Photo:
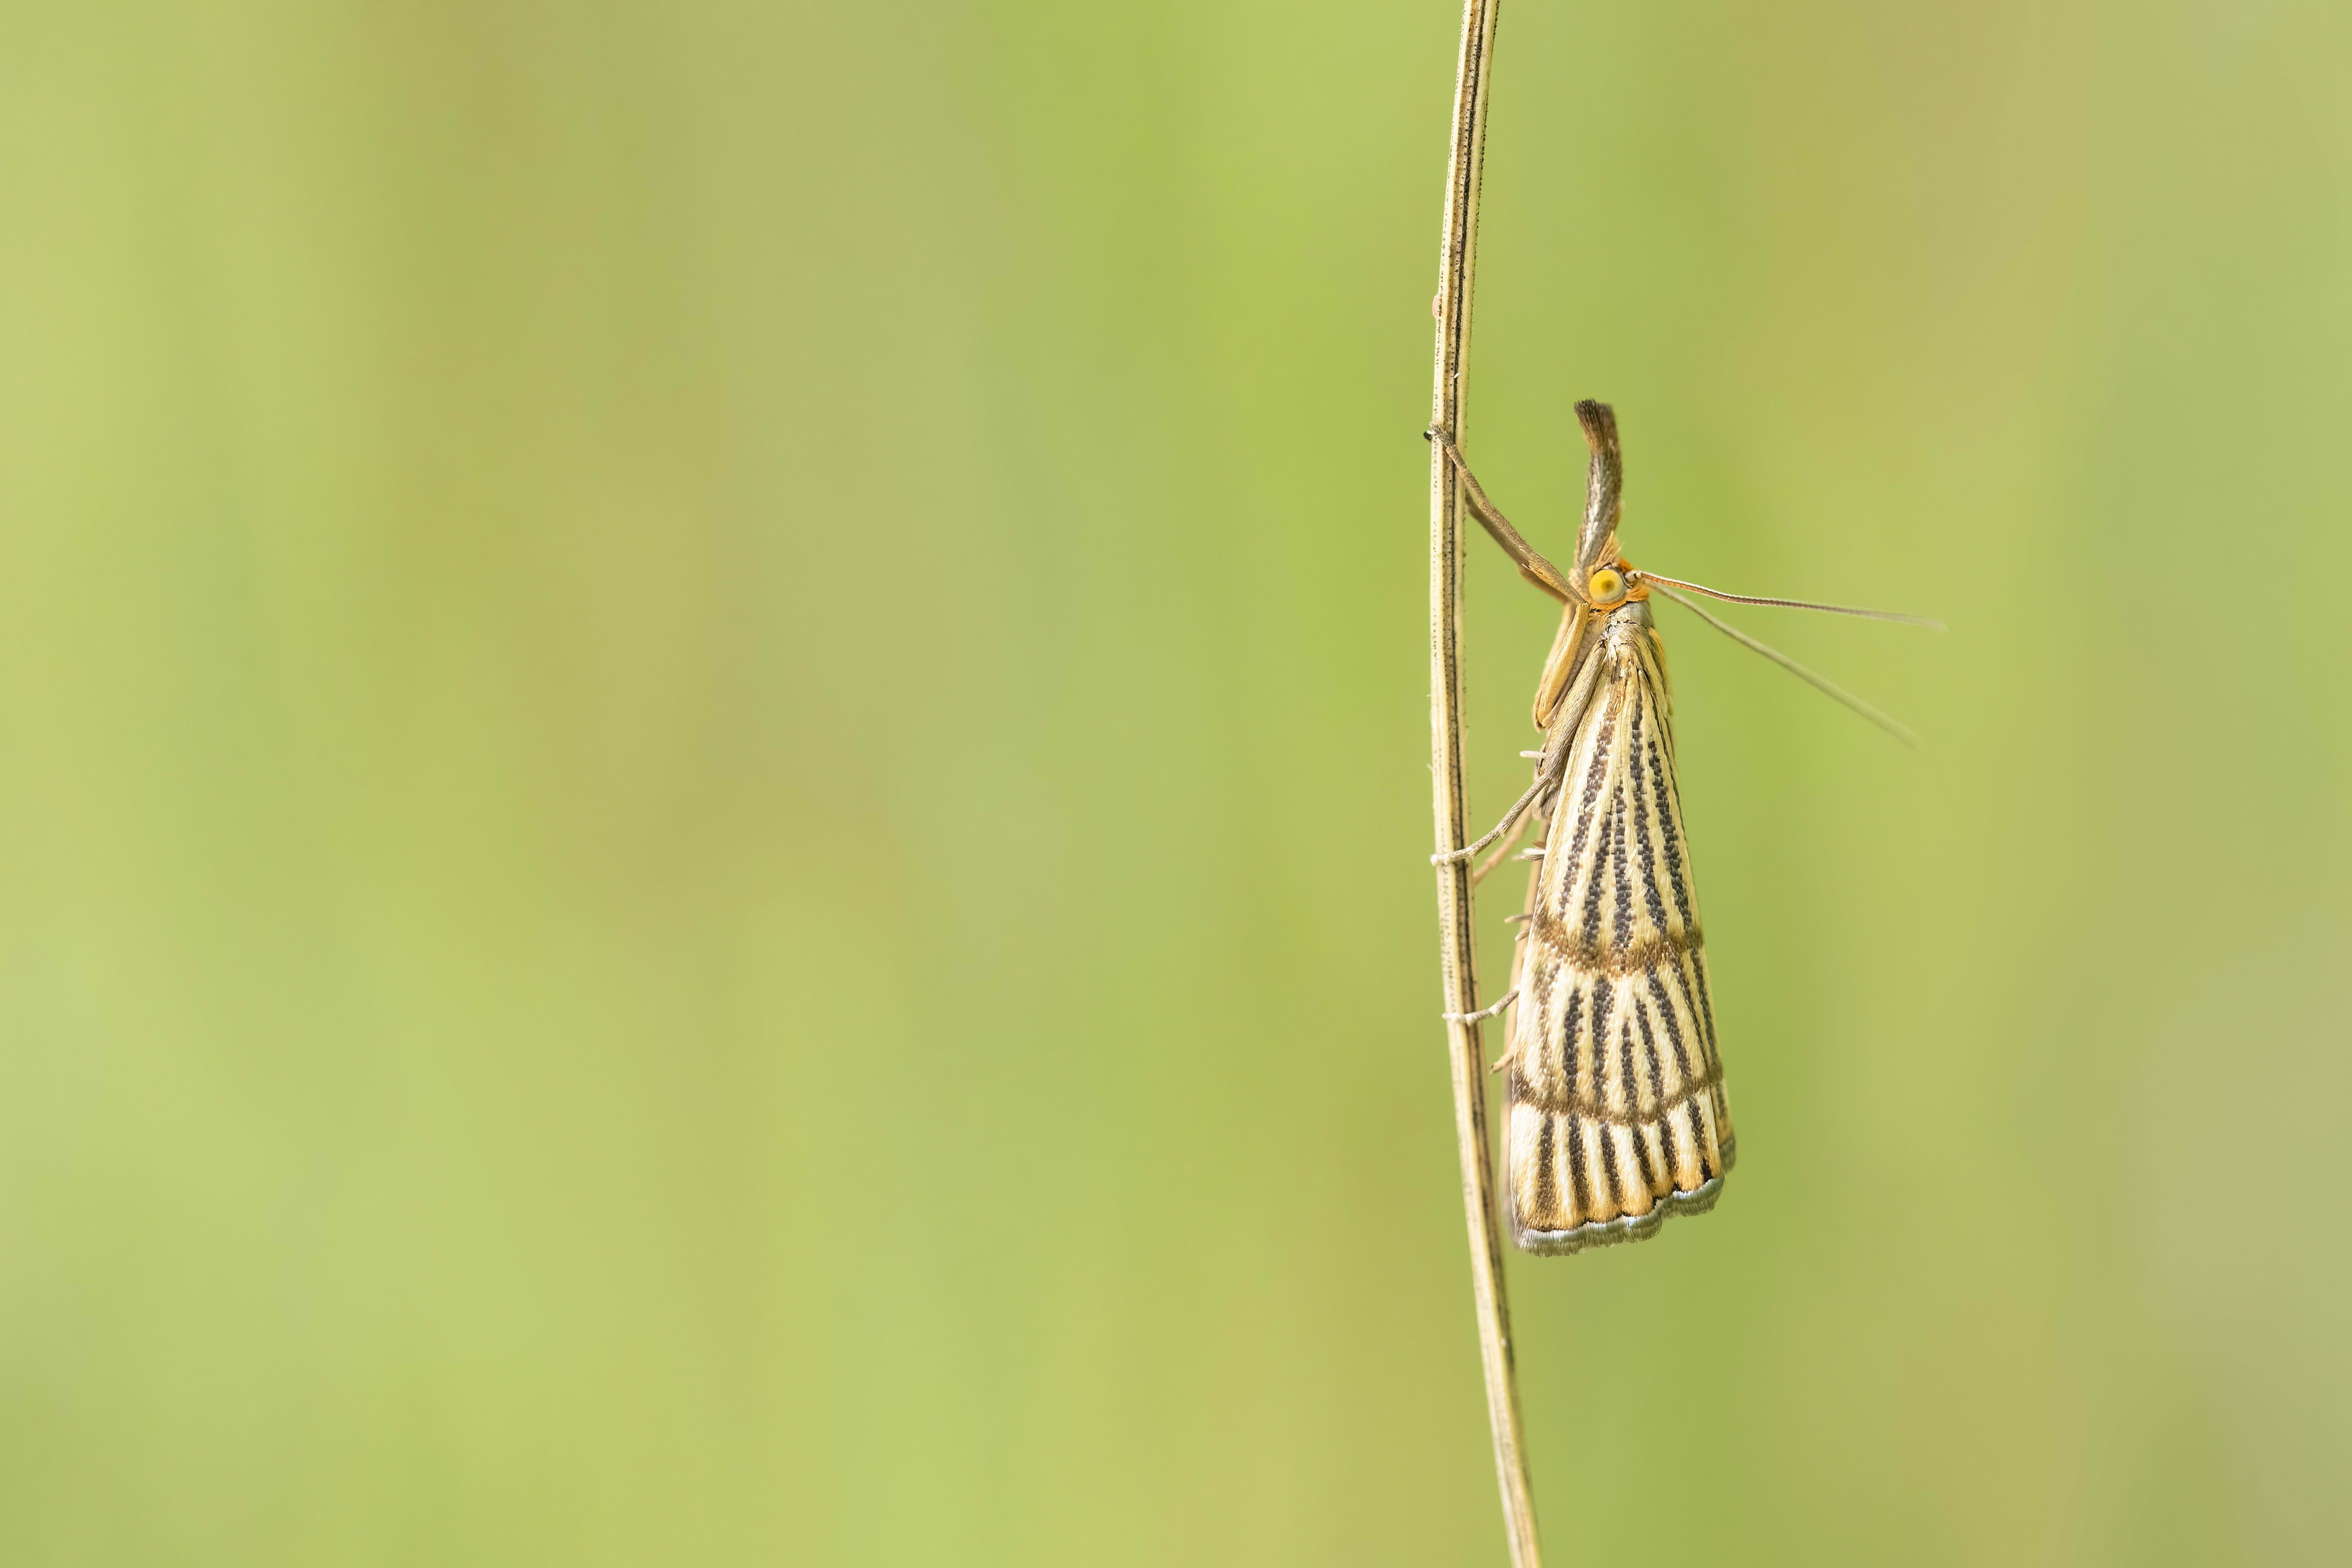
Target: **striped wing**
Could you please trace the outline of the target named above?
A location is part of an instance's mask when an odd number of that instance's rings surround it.
[[[1664,672],[1645,608],[1612,616],[1604,634],[1601,678],[1581,714],[1532,887],[1514,1029],[1504,1151],[1515,1242],[1530,1252],[1560,1253],[1653,1234],[1667,1214],[1710,1208],[1735,1154],[1676,787]]]

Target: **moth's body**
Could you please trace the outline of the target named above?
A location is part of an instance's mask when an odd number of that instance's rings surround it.
[[[1530,879],[1509,1054],[1504,1158],[1514,1239],[1525,1250],[1552,1254],[1652,1234],[1668,1213],[1701,1211],[1714,1204],[1734,1153],[1687,847],[1679,805],[1663,647],[1645,601],[1634,598],[1609,610],[1570,605],[1566,617],[1583,623],[1556,644],[1555,663],[1575,662],[1565,682],[1549,667],[1544,685],[1561,691],[1546,752],[1567,748],[1549,805],[1542,856]]]
[[[1734,1152],[1691,868],[1679,805],[1663,644],[1651,620],[1648,587],[1617,551],[1622,465],[1612,413],[1590,401],[1577,409],[1593,453],[1587,509],[1571,570],[1563,574],[1528,545],[1461,468],[1472,507],[1528,577],[1565,604],[1559,631],[1537,687],[1534,721],[1547,733],[1533,784],[1487,843],[1532,812],[1545,823],[1544,842],[1530,883],[1515,984],[1503,1154],[1513,1238],[1526,1251],[1557,1253],[1653,1235],[1667,1214],[1699,1212],[1714,1205]]]
[[[1711,1208],[1735,1154],[1691,867],[1680,811],[1664,652],[1646,602],[1654,589],[1909,743],[1917,739],[1885,714],[1709,613],[1679,590],[1721,599],[1932,626],[1925,617],[1798,600],[1734,595],[1633,568],[1618,552],[1622,463],[1612,410],[1589,400],[1575,408],[1591,451],[1586,512],[1569,571],[1544,559],[1490,502],[1451,442],[1434,431],[1473,512],[1528,580],[1563,604],[1561,625],[1536,689],[1534,723],[1547,734],[1531,785],[1491,834],[1435,858],[1465,861],[1499,837],[1505,844],[1471,879],[1494,868],[1531,816],[1544,824],[1511,992],[1490,1008],[1446,1016],[1474,1024],[1517,1002],[1511,1027],[1503,1153],[1513,1240],[1528,1252],[1557,1253],[1654,1235],[1666,1215]]]

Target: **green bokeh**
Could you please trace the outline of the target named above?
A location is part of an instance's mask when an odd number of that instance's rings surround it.
[[[12,7],[0,49],[0,1560],[12,1563],[1497,1563],[1501,1559],[1455,1186],[1428,870],[1424,607],[1429,299],[1457,11],[1419,6],[311,3],[125,5]],[[1684,782],[1743,1155],[1723,1205],[1651,1244],[1511,1270],[1539,1509],[1555,1563],[2327,1563],[2352,1557],[2352,1274],[2340,1111],[2352,1087],[2352,16],[2335,5],[1511,4],[1500,38],[1468,436],[1484,479],[1540,545],[1567,539],[1582,482],[1573,400],[1615,401],[1628,445],[1628,552],[1700,581],[1931,610],[1952,632],[1741,617],[1927,733],[1913,755],[1669,607]],[[1469,597],[1474,810],[1507,801],[1551,610],[1478,543]]]

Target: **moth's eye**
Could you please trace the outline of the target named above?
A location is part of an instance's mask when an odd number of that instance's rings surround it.
[[[1622,597],[1625,592],[1625,584],[1621,574],[1613,569],[1604,567],[1594,572],[1589,581],[1589,592],[1594,604],[1612,604]]]

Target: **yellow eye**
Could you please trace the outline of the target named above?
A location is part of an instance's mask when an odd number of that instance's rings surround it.
[[[1593,603],[1597,605],[1612,604],[1622,597],[1625,592],[1625,584],[1621,574],[1613,569],[1603,567],[1594,572],[1589,581],[1589,593]]]

